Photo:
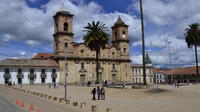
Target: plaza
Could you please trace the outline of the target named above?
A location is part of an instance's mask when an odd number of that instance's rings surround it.
[[[144,111],[153,112],[199,112],[200,110],[199,104],[200,102],[200,89],[199,85],[193,85],[181,86],[178,88],[173,87],[175,86],[167,85],[154,85],[154,88],[148,89],[132,89],[128,87],[127,89],[123,89],[105,88],[106,94],[106,99],[104,100],[99,100],[93,101],[92,98],[91,91],[93,87],[89,87],[75,86],[71,85],[67,87],[67,93],[68,97],[67,98],[71,101],[82,102],[86,102],[86,108],[82,110],[85,112],[90,112],[91,110],[91,105],[97,105],[97,107],[100,112],[104,112],[107,108],[112,108],[112,112],[146,112]],[[64,90],[63,86],[58,87],[60,88],[55,88],[51,87],[50,89],[47,85],[23,85],[23,89],[44,93],[61,98],[64,97]],[[16,87],[21,87],[17,85],[16,85]],[[66,104],[62,104],[60,105],[64,105]]]

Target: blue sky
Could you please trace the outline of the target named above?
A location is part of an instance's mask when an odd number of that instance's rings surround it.
[[[101,20],[106,24],[109,30],[108,32],[111,36],[111,27],[117,19],[119,15],[125,23],[129,25],[129,39],[131,40],[130,47],[130,52],[132,64],[141,64],[141,33],[139,9],[139,0],[1,0],[0,3],[0,43],[0,60],[7,58],[29,58],[40,52],[53,52],[53,24],[52,17],[61,6],[64,3],[68,11],[74,14],[73,30],[75,34],[74,37],[74,41],[82,42],[82,36],[85,34],[82,31],[83,27],[89,22],[93,20]],[[174,67],[190,66],[195,64],[194,55],[194,49],[188,49],[184,40],[184,30],[190,23],[200,22],[200,12],[195,9],[200,9],[200,1],[194,0],[143,0],[145,27],[145,34],[146,48],[153,63],[156,67],[163,68],[169,67],[169,54],[167,41],[172,41],[171,45],[172,65]]]

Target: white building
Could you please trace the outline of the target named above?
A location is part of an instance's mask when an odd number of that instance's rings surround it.
[[[12,83],[19,84],[43,84],[54,83],[58,83],[59,81],[59,67],[57,63],[53,60],[42,60],[24,59],[7,59],[1,62],[0,63],[0,84],[6,84],[10,81],[12,81]]]
[[[154,69],[154,83],[159,84],[166,83],[166,77],[164,73],[164,71],[156,69]]]
[[[132,66],[132,71],[133,79],[132,77],[133,83],[138,84],[143,84],[143,66],[141,65],[132,65],[131,68]],[[153,83],[153,69],[154,67],[150,65],[146,65],[146,80],[148,85],[154,84]]]

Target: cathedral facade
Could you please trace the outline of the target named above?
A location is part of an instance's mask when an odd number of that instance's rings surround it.
[[[93,82],[97,79],[96,74],[96,62],[95,64],[96,55],[95,51],[92,51],[82,43],[77,43],[73,42],[73,15],[62,7],[60,11],[59,11],[53,16],[54,20],[54,35],[53,33],[54,41],[54,58],[58,64],[60,69],[60,83],[64,83],[66,73],[67,77],[67,83],[83,83],[89,81]],[[129,54],[129,47],[128,26],[119,17],[112,27],[112,44],[107,44],[105,49],[100,49],[99,62],[99,81],[102,82],[106,80],[112,82],[118,82],[131,81],[131,62]],[[64,70],[66,66],[66,71]],[[67,60],[65,63],[65,59]]]

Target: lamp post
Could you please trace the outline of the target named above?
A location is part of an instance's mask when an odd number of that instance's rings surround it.
[[[144,28],[143,15],[142,1],[143,0],[140,0],[140,8],[141,18],[141,22],[142,36],[142,53],[143,67],[143,81],[144,85],[147,85],[146,78],[146,73],[145,60],[145,46],[144,33]]]
[[[66,66],[67,62],[66,64],[67,58],[66,60],[67,50],[67,43],[65,43],[64,49],[65,63],[65,67],[64,65],[65,69],[64,71],[65,77],[65,85],[64,83],[65,91],[65,100],[67,100],[67,64]]]
[[[26,53],[24,52],[20,55],[22,56],[21,63],[21,88],[22,90],[23,77],[22,78],[23,72],[23,67],[22,69],[23,61],[23,55],[24,57]]]
[[[171,57],[170,44],[173,42],[171,41],[166,42],[168,43],[169,51],[169,57],[170,67],[171,79],[171,84],[173,84],[173,79],[171,67]]]

